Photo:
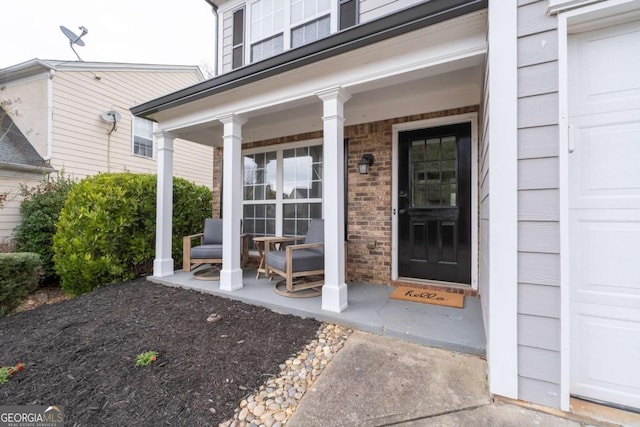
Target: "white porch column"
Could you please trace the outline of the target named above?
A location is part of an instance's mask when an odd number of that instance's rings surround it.
[[[242,160],[241,147],[241,129],[246,120],[234,113],[217,118],[224,124],[223,139],[224,144],[223,161],[223,210],[222,214],[223,220],[223,264],[220,276],[220,289],[230,291],[236,290],[243,287],[241,263],[241,241],[240,237],[241,231],[243,181],[241,164]]]
[[[173,211],[172,207],[173,185],[173,145],[175,137],[167,132],[160,131],[153,134],[157,150],[157,198],[156,202],[157,206],[156,219],[156,246],[153,270],[153,275],[157,277],[162,277],[169,276],[174,274],[174,261],[172,258],[172,217]]]
[[[347,308],[348,303],[347,290],[344,273],[345,269],[344,238],[344,127],[344,104],[350,97],[343,88],[337,87],[321,91],[316,94],[323,102],[323,160],[325,172],[323,178],[323,212],[325,232],[325,283],[322,290],[322,309],[334,312],[340,312]]]

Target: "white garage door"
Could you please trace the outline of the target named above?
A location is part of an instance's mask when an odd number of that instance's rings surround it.
[[[569,39],[569,108],[570,114],[569,169],[570,184],[569,193],[571,305],[571,391],[573,395],[633,408],[640,408],[640,20],[620,25],[573,35]]]

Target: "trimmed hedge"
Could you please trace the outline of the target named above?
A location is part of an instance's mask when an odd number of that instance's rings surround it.
[[[39,255],[35,253],[0,253],[0,315],[4,315],[8,314],[17,307],[29,294],[37,289],[39,284],[40,273],[42,269],[42,263]]]
[[[151,273],[155,251],[156,189],[156,175],[127,173],[109,173],[88,177],[79,182],[69,194],[60,216],[54,241],[54,256],[55,268],[60,277],[63,289],[72,296],[88,292],[98,286],[132,279],[138,276]],[[178,264],[182,258],[182,236],[202,231],[205,218],[211,217],[211,191],[203,186],[198,186],[181,178],[174,178],[173,204],[174,205],[172,255]]]
[[[20,193],[24,196],[20,209],[22,218],[21,223],[15,228],[16,252],[32,252],[40,255],[44,270],[42,282],[54,282],[60,280],[55,271],[53,260],[53,240],[56,230],[56,224],[68,194],[75,183],[72,179],[59,176],[55,179],[45,179],[35,187],[30,188],[23,186]]]

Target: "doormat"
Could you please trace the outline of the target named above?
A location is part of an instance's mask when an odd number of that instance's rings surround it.
[[[418,288],[406,287],[397,287],[390,296],[390,298],[395,299],[444,306],[456,308],[464,308],[464,295],[440,291],[436,291]]]

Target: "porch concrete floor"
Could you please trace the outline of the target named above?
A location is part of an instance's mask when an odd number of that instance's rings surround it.
[[[174,275],[166,277],[149,276],[148,280],[165,285],[195,290],[268,308],[277,312],[312,318],[379,335],[427,346],[447,349],[464,353],[484,356],[486,345],[480,301],[477,297],[465,297],[463,309],[452,308],[405,301],[393,300],[388,297],[395,288],[388,286],[372,285],[360,283],[348,283],[348,308],[340,314],[321,310],[321,297],[307,298],[290,298],[277,295],[273,289],[273,282],[263,278],[256,279],[256,270],[245,269],[243,276],[243,288],[231,292],[219,290],[219,281],[204,281],[194,279],[191,272],[176,271]]]

